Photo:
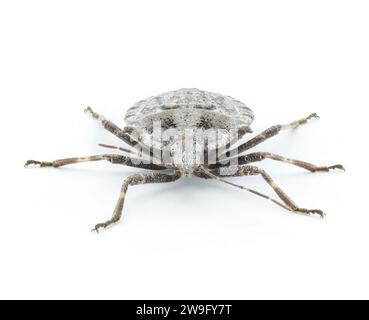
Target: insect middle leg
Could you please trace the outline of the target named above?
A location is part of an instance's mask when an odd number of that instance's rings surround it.
[[[132,158],[121,155],[111,154],[105,154],[103,155],[96,155],[85,157],[78,157],[62,159],[56,160],[51,162],[41,161],[29,160],[25,163],[25,167],[32,165],[37,165],[41,167],[52,167],[56,168],[61,167],[67,165],[85,162],[100,161],[105,160],[110,162],[114,164],[120,164],[132,167],[147,169],[154,170],[163,170],[168,169],[164,166],[158,165],[151,163],[146,163],[137,159]]]
[[[243,156],[239,156],[235,162],[239,165],[243,165],[260,161],[267,159],[270,159],[290,164],[300,167],[307,170],[311,172],[327,172],[336,169],[345,170],[343,166],[339,164],[334,165],[330,166],[317,166],[313,164],[306,162],[289,158],[275,154],[267,152],[257,152],[255,153],[251,153]],[[218,167],[225,166],[228,164],[222,164],[218,163],[212,167]],[[231,158],[229,163],[233,163]]]
[[[219,168],[212,170],[211,173],[221,178],[226,177],[235,177],[255,175],[259,175],[271,186],[274,191],[287,207],[292,211],[302,213],[309,215],[316,214],[323,218],[326,215],[320,210],[316,209],[312,209],[312,210],[299,207],[274,181],[264,170],[255,166],[241,166],[234,174],[228,175]],[[242,186],[236,185],[224,180],[223,182],[227,183],[240,188],[243,189]],[[273,200],[266,196],[263,197],[268,199]]]
[[[178,172],[174,172],[174,174],[156,173],[152,173],[136,174],[132,175],[125,179],[121,189],[120,195],[113,214],[111,218],[105,222],[97,224],[92,231],[98,232],[100,228],[106,228],[111,225],[117,223],[120,219],[122,215],[122,212],[127,191],[129,186],[140,185],[138,184],[160,183],[173,182],[179,179],[182,175]]]
[[[297,128],[297,127],[306,123],[310,120],[315,118],[317,119],[319,118],[317,114],[313,113],[307,117],[297,120],[285,125],[276,125],[269,128],[264,131],[250,140],[244,143],[237,147],[237,149],[231,151],[227,151],[231,154],[239,153],[237,154],[239,154],[247,150],[252,148],[257,145],[274,136],[278,134],[280,131],[292,128]]]

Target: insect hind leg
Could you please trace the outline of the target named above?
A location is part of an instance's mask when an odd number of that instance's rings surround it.
[[[299,207],[274,181],[263,169],[253,166],[240,166],[234,174],[230,175],[223,175],[220,168],[209,171],[204,170],[203,172],[211,177],[220,181],[241,189],[248,191],[272,201],[277,204],[286,209],[298,213],[302,213],[308,215],[317,215],[324,219],[325,215],[323,211],[316,209],[307,209]],[[279,203],[275,200],[248,188],[238,185],[223,179],[225,177],[234,177],[247,176],[249,175],[260,175],[268,184],[274,191],[283,202],[284,204]]]
[[[300,119],[284,125],[276,125],[269,128],[265,130],[253,138],[251,140],[247,141],[231,151],[227,151],[231,154],[236,154],[236,153],[240,154],[245,151],[252,148],[278,134],[283,130],[291,129],[292,128],[296,128],[306,123],[310,120],[315,119],[319,119],[319,116],[315,113],[313,113],[308,116],[304,118]]]

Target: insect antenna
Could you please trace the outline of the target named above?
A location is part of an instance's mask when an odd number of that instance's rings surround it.
[[[265,199],[270,200],[276,204],[289,211],[292,211],[291,208],[290,208],[282,203],[266,195],[254,190],[247,187],[236,184],[226,180],[206,170],[202,167],[201,168],[202,172],[209,177],[225,183],[234,187],[236,187],[240,189],[245,190],[252,193]]]
[[[111,149],[115,149],[128,153],[132,153],[132,151],[131,150],[116,146],[105,144],[98,144],[98,146],[107,148]]]

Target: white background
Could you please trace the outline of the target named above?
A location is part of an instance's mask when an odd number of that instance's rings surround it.
[[[369,263],[368,156],[369,54],[369,5],[367,1],[162,1],[2,1],[0,5],[0,85],[1,127],[0,298],[52,298],[175,299],[179,298],[236,299],[280,298],[284,299],[369,298]],[[303,207],[323,209],[328,215],[326,220],[293,215],[267,201],[218,182],[187,179],[171,184],[138,186],[129,188],[122,223],[97,235],[89,231],[95,224],[109,218],[114,208],[123,179],[137,170],[104,163],[80,164],[59,169],[22,168],[26,159],[46,160],[103,153],[96,143],[119,143],[116,139],[82,112],[88,104],[122,127],[125,110],[135,102],[146,97],[182,87],[194,87],[230,95],[244,102],[254,110],[257,118],[252,128],[256,134],[271,125],[289,122],[316,111],[322,118],[294,131],[285,132],[254,149],[272,152],[322,165],[343,163],[348,171],[312,174],[286,164],[267,162],[259,163],[295,201]],[[271,195],[272,191],[260,177],[234,179],[235,181]]]

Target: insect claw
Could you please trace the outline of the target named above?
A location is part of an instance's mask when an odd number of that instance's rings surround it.
[[[345,172],[346,171],[344,167],[342,165],[338,164],[336,165],[331,166],[327,169],[332,170],[338,169],[341,170]]]
[[[91,232],[94,232],[99,233],[99,231],[96,227],[92,229],[91,228]]]
[[[24,165],[25,168],[29,167],[31,165],[41,165],[41,162],[33,160],[28,160]]]
[[[104,119],[102,116],[97,113],[93,111],[91,107],[87,107],[84,111],[85,113],[89,113],[94,119],[101,121]]]
[[[99,232],[101,228],[106,228],[102,225],[104,224],[98,224],[90,231],[94,232],[99,233]]]
[[[296,208],[292,210],[294,211],[308,215],[316,215],[320,216],[321,219],[323,219],[327,216],[326,215],[322,210],[314,209],[311,210],[302,208]]]
[[[86,113],[93,113],[93,112],[92,108],[88,106],[84,111]]]
[[[320,119],[320,117],[316,114],[318,113],[313,113],[306,118],[308,120],[315,118],[316,119]]]
[[[318,210],[314,209],[316,210],[310,210],[309,209],[308,214],[313,215],[317,215],[322,219],[323,219],[327,216],[326,215],[322,210]]]
[[[107,223],[99,223],[101,224],[97,224],[92,230],[92,232],[96,231],[94,232],[99,233],[99,230],[102,229],[106,229],[107,225],[108,227]]]
[[[315,214],[319,215],[321,219],[323,219],[327,216],[326,215],[323,211],[319,210],[316,210]]]
[[[24,167],[26,168],[30,166],[31,165],[33,165],[41,167],[52,167],[54,166],[52,162],[42,162],[33,160],[29,160],[25,163]]]

